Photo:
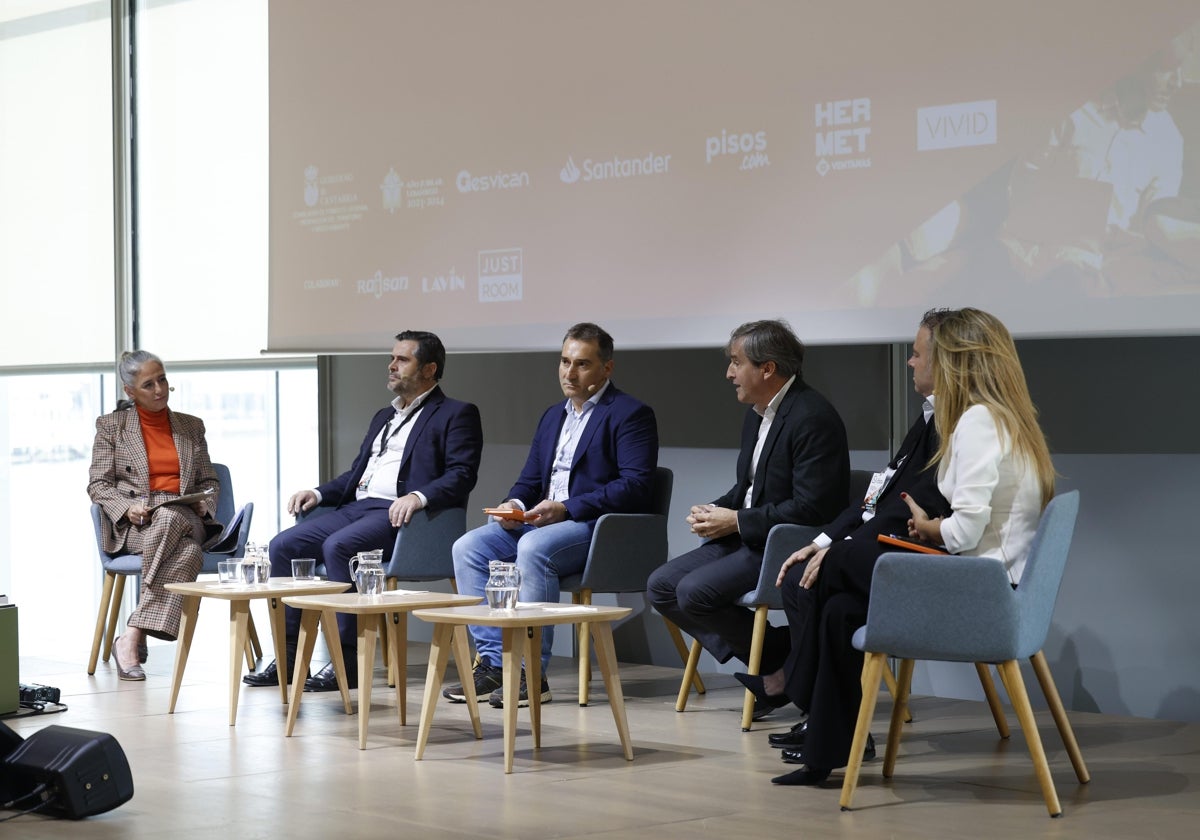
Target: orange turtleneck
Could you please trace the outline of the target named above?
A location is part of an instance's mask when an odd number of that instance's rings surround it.
[[[149,465],[149,490],[154,491],[162,491],[180,494],[180,466],[178,454],[173,438],[168,411],[150,412],[137,405],[137,409]]]

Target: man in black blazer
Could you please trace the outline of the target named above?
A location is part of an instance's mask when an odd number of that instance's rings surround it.
[[[791,635],[791,651],[780,672],[768,675],[755,686],[753,677],[743,681],[764,701],[777,705],[781,694],[809,713],[808,719],[788,732],[769,735],[771,745],[784,748],[783,761],[804,765],[801,769],[772,780],[779,785],[819,784],[834,768],[846,765],[861,698],[862,654],[851,645],[852,634],[864,623],[875,561],[889,548],[877,542],[880,534],[906,535],[910,511],[902,496],[909,495],[934,516],[950,514],[949,505],[937,488],[937,470],[926,468],[939,443],[933,420],[932,334],[946,310],[932,310],[923,317],[908,364],[913,371],[914,390],[925,398],[922,415],[916,420],[886,470],[875,475],[861,505],[850,506],[811,544],[801,549],[786,560],[778,578]]]
[[[755,321],[734,329],[726,349],[729,360],[726,376],[735,386],[739,402],[749,405],[743,425],[735,485],[712,503],[692,506],[688,520],[692,531],[706,540],[701,546],[661,566],[648,579],[648,597],[656,609],[702,644],[722,664],[734,656],[747,662],[753,630],[753,613],[734,602],[757,584],[767,535],[774,525],[784,523],[815,525],[829,521],[844,505],[848,495],[849,463],[846,434],[842,420],[831,404],[801,378],[804,346],[784,321]],[[769,628],[763,654],[763,671],[780,668],[789,648],[786,628]]]
[[[407,331],[397,334],[388,369],[388,387],[397,397],[372,418],[356,459],[346,472],[312,490],[297,491],[288,502],[288,513],[295,515],[319,506],[334,508],[324,515],[311,517],[278,534],[268,546],[273,576],[291,576],[291,559],[310,556],[324,563],[330,580],[351,581],[349,562],[359,552],[379,549],[389,557],[399,531],[418,510],[464,506],[476,483],[482,448],[481,418],[475,405],[447,397],[437,384],[444,372],[446,352],[439,338],[431,332]],[[357,687],[354,615],[337,615],[350,687]],[[324,691],[338,689],[331,664],[305,682],[305,690]],[[293,660],[299,627],[299,611],[287,608],[286,630],[288,657]],[[278,685],[277,668],[274,661],[261,672],[246,675],[242,680],[249,685]],[[286,674],[290,680],[293,664],[289,660]]]

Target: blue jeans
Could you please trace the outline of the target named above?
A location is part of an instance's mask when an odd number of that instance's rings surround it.
[[[491,561],[515,562],[521,574],[520,602],[558,602],[560,593],[559,577],[581,572],[586,562],[595,523],[568,520],[539,528],[526,525],[508,531],[494,521],[470,531],[456,541],[453,547],[453,558],[458,590],[462,594],[483,596]],[[482,662],[494,667],[501,666],[501,628],[469,626]],[[541,657],[543,672],[549,661],[553,638],[553,627],[543,628]]]

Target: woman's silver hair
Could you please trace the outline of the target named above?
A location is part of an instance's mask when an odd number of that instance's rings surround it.
[[[145,364],[155,362],[162,366],[162,361],[157,355],[144,350],[134,350],[122,352],[118,365],[118,371],[123,384],[130,387],[135,387],[135,381],[138,373]]]

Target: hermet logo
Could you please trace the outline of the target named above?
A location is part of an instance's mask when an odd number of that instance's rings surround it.
[[[484,251],[478,253],[479,302],[484,303],[522,300],[523,292],[523,248],[509,248]]]
[[[484,192],[492,190],[505,190],[526,187],[530,185],[530,177],[527,171],[499,172],[490,175],[474,176],[467,170],[461,170],[456,177],[456,185],[459,192],[467,193],[472,192]]]
[[[622,158],[614,155],[610,160],[596,161],[590,158],[584,159],[582,169],[573,162],[573,157],[569,156],[565,166],[560,171],[560,180],[566,184],[573,184],[581,180],[585,182],[621,179],[649,175],[666,174],[669,170],[670,154],[662,155],[651,153],[641,158]]]

